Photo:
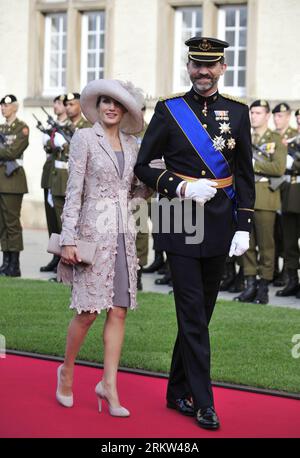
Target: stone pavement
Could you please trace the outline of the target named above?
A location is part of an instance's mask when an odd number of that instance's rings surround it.
[[[54,276],[52,273],[40,273],[39,268],[49,262],[52,256],[46,252],[46,249],[48,241],[48,234],[46,230],[24,230],[24,244],[25,248],[21,255],[21,264],[22,278],[46,280]],[[270,305],[300,309],[300,300],[297,300],[295,297],[279,298],[275,296],[275,292],[281,288],[270,287]],[[143,274],[143,290],[147,292],[156,292],[168,294],[171,290],[171,288],[167,286],[154,285],[154,280],[161,277],[157,274]],[[226,292],[221,292],[217,298],[231,300],[238,294],[233,294]],[[151,248],[149,250],[149,265],[153,259],[153,252]],[[150,240],[151,246],[152,248],[152,240]]]

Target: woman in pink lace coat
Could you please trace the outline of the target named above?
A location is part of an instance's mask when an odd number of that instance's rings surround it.
[[[100,312],[105,309],[107,313],[103,336],[104,348],[104,368],[103,379],[97,385],[95,390],[98,398],[100,412],[102,399],[107,400],[110,414],[114,416],[129,416],[129,411],[120,405],[117,388],[117,372],[124,335],[127,308],[136,309],[136,289],[138,264],[135,245],[135,223],[127,202],[134,196],[148,197],[153,192],[143,185],[133,188],[134,176],[133,169],[136,161],[138,149],[136,137],[130,135],[142,131],[143,123],[141,94],[130,84],[114,80],[97,80],[88,84],[82,93],[80,101],[83,112],[87,119],[93,123],[93,127],[79,130],[73,136],[70,147],[69,170],[69,177],[62,220],[63,224],[60,243],[63,248],[59,272],[62,278],[65,270],[72,267],[72,301],[70,307],[77,312],[69,325],[64,363],[58,368],[58,375],[56,398],[63,405],[67,407],[73,406],[72,384],[75,359],[90,327]],[[75,241],[79,239],[97,243],[96,255],[92,265],[81,264]]]

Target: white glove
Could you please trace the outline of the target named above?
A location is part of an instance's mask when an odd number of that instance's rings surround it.
[[[57,132],[56,131],[54,138],[54,145],[57,147],[62,148],[67,142],[63,135]]]
[[[49,188],[48,190],[47,201],[50,206],[50,207],[54,208],[54,204],[52,194]]]
[[[286,163],[286,169],[291,169],[293,164],[294,160],[291,155],[288,154],[287,156]]]
[[[198,179],[197,181],[187,182],[185,193],[185,198],[189,199],[193,199],[201,205],[203,205],[212,198],[214,197],[218,190],[214,187],[218,185],[216,182],[205,179]]]
[[[43,146],[47,146],[46,145],[50,139],[50,136],[48,134],[44,133],[42,137]]]
[[[234,236],[232,240],[229,253],[229,257],[232,257],[233,255],[237,256],[241,256],[242,255],[249,249],[250,235],[248,231],[237,231]]]

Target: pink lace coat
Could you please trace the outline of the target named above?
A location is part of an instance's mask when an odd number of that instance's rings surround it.
[[[72,286],[72,299],[70,308],[76,309],[78,313],[85,311],[100,313],[102,309],[108,309],[113,307],[113,286],[115,259],[117,249],[118,221],[119,209],[121,209],[124,229],[125,244],[129,278],[130,308],[135,309],[137,305],[136,298],[136,290],[138,262],[135,241],[136,234],[135,221],[128,203],[132,197],[149,197],[153,191],[141,184],[132,195],[132,185],[134,178],[133,169],[137,158],[138,146],[135,137],[120,132],[120,139],[124,155],[124,171],[121,178],[116,156],[104,134],[103,128],[99,123],[95,123],[93,127],[79,130],[73,136],[70,147],[69,172],[65,204],[62,217],[61,245],[76,245],[76,239],[97,242],[96,256],[93,265],[78,264],[73,267]],[[63,271],[69,267],[60,263],[60,274],[63,279]]]

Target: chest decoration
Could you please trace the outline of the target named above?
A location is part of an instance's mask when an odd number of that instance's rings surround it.
[[[228,111],[216,111],[216,110],[214,111],[215,115],[215,120],[218,121],[229,121],[229,116]]]
[[[215,136],[213,140],[213,145],[216,150],[221,151],[225,148],[226,140],[221,136]]]
[[[236,144],[236,142],[234,138],[232,137],[228,139],[227,142],[227,147],[229,150],[233,150],[235,148]]]
[[[265,143],[261,145],[260,144],[260,149],[265,153],[270,154],[274,154],[275,150],[275,146],[276,146],[275,142],[268,142],[270,143]]]
[[[230,123],[222,122],[224,123],[219,123],[219,127],[221,135],[222,134],[231,134],[231,130]]]

